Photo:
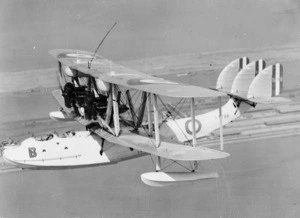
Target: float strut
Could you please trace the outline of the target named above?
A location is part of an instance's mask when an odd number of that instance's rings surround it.
[[[222,109],[222,100],[220,95],[219,100],[219,112],[220,128],[220,150],[224,150],[223,137],[223,125],[222,118],[223,120]]]

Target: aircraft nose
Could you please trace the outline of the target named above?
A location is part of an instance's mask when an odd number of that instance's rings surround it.
[[[5,160],[9,155],[8,156],[9,152],[9,150],[8,152],[9,148],[5,148],[2,152],[2,156],[4,159]]]
[[[12,148],[5,148],[2,153],[2,158],[3,156],[4,161],[10,164],[11,164],[11,162],[13,158],[12,159],[13,153]]]

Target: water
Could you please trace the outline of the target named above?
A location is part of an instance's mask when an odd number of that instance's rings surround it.
[[[154,169],[149,156],[111,166],[72,170],[52,171],[34,171],[1,175],[0,180],[1,193],[0,200],[0,215],[4,217],[197,217],[201,216],[208,217],[297,217],[300,211],[299,206],[299,177],[300,173],[299,148],[297,144],[299,137],[294,138],[274,139],[267,141],[258,141],[251,143],[237,144],[226,146],[226,150],[233,155],[229,158],[216,163],[206,162],[201,167],[217,170],[220,174],[220,179],[200,182],[194,184],[163,188],[154,188],[144,185],[140,179],[140,174]]]

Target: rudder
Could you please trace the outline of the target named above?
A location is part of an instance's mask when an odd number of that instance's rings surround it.
[[[233,82],[236,76],[249,62],[249,58],[247,57],[244,57],[236,59],[228,64],[221,72],[218,78],[216,85],[216,89],[222,91],[226,92],[230,92],[232,85]]]
[[[279,63],[274,64],[276,65],[272,65],[272,97],[280,95],[283,89],[283,68],[281,64]]]
[[[277,63],[275,64],[270,66],[266,68],[257,76],[255,78],[252,82],[249,88],[247,96],[248,99],[253,99],[257,98],[266,99],[280,95],[282,91],[283,87],[283,68],[281,64]]]
[[[250,63],[237,74],[234,80],[231,88],[230,93],[245,98],[247,97],[248,89],[252,82],[259,73],[265,68],[266,64],[264,60],[261,59]]]

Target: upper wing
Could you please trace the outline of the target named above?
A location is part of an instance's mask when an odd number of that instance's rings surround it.
[[[94,59],[90,68],[88,68],[88,62],[93,58],[93,53],[84,51],[63,49],[53,50],[49,51],[51,55],[58,59],[61,63],[71,68],[109,83],[120,85],[125,87],[143,91],[164,96],[171,97],[178,97],[189,98],[196,97],[200,98],[209,97],[214,97],[226,95],[227,94],[222,93],[212,90],[200,87],[188,85],[181,84],[158,78],[136,71],[114,63],[98,55],[96,55]]]

